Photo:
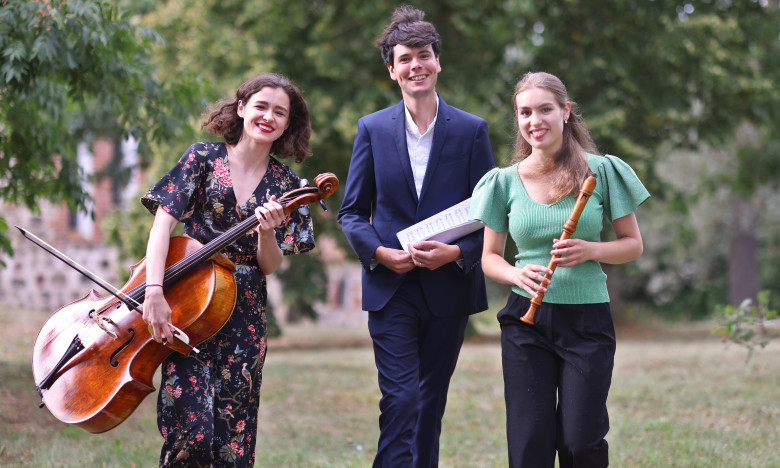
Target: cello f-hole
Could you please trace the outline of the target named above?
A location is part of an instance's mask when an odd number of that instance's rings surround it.
[[[127,330],[130,334],[130,338],[118,348],[111,354],[109,363],[112,367],[116,367],[119,365],[119,361],[115,357],[132,342],[135,338],[134,333],[134,329],[131,328]]]

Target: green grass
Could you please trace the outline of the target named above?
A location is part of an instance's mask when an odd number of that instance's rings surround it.
[[[756,354],[747,366],[743,349],[725,347],[715,336],[634,338],[619,335],[615,371],[609,402],[612,427],[609,435],[611,467],[780,467],[780,364],[776,342]],[[288,328],[284,337],[271,343],[264,373],[256,467],[369,467],[376,447],[379,394],[371,349],[364,330],[330,330],[317,327]],[[154,395],[147,397],[127,421],[107,434],[93,435],[54,420],[45,408],[39,410],[28,359],[37,330],[46,318],[46,313],[0,311],[0,466],[59,467],[156,467],[161,440],[156,427]],[[441,444],[441,467],[502,467],[507,465],[499,344],[494,340],[478,340],[465,344],[451,385]]]

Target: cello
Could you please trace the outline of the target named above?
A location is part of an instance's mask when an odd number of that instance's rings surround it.
[[[33,377],[42,402],[57,420],[78,426],[90,433],[100,433],[110,430],[125,421],[148,394],[155,391],[152,381],[155,370],[174,351],[186,355],[198,351],[196,346],[214,336],[230,318],[236,301],[235,264],[219,251],[259,224],[256,216],[251,216],[205,245],[187,236],[171,237],[163,283],[164,295],[171,308],[175,340],[164,344],[155,341],[142,316],[146,272],[144,259],[131,267],[131,277],[119,291],[106,285],[49,245],[17,226],[25,237],[64,261],[111,292],[114,296],[102,296],[93,289],[84,297],[55,311],[43,325],[35,341],[32,359]],[[338,179],[334,174],[324,173],[314,179],[316,187],[303,187],[287,192],[278,200],[286,215],[317,201],[325,208],[324,201],[338,189]]]

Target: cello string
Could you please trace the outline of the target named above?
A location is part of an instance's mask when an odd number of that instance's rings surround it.
[[[219,252],[225,247],[231,244],[255,226],[259,224],[259,220],[254,216],[250,216],[245,220],[229,229],[219,237],[206,244],[204,248],[192,255],[181,260],[166,270],[165,277],[163,283],[175,278],[206,259]],[[303,187],[287,193],[280,199],[276,201],[285,207],[285,213],[288,205],[301,196],[322,193],[317,187]]]
[[[164,277],[163,284],[171,281],[234,242],[259,223],[255,215],[250,217],[229,229],[220,236],[208,243],[201,249],[192,255],[184,258],[166,270]],[[283,194],[281,199],[275,201],[284,206],[285,212],[291,203],[295,200],[305,195],[318,194],[322,193],[319,188],[303,186],[300,188]]]

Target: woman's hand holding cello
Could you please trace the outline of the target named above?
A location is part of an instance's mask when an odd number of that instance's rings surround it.
[[[173,341],[172,316],[171,309],[164,296],[162,287],[166,260],[170,243],[170,237],[179,221],[158,206],[147,245],[146,260],[146,278],[145,299],[143,305],[143,320],[149,326],[152,337],[157,343],[169,343]]]
[[[143,319],[149,327],[155,341],[165,344],[173,340],[172,323],[172,311],[167,301],[164,296],[162,287],[155,284],[147,284],[145,291],[145,300],[143,306]]]
[[[256,230],[259,236],[257,255],[257,260],[260,267],[264,274],[271,274],[278,268],[281,263],[283,257],[283,253],[276,241],[275,229],[283,224],[286,217],[283,206],[277,202],[276,196],[271,196],[269,200],[255,209],[255,215],[260,223]]]
[[[277,197],[272,195],[269,200],[255,209],[255,215],[259,222],[257,229],[258,233],[268,232],[272,232],[283,223],[286,217],[283,206],[276,201]]]

